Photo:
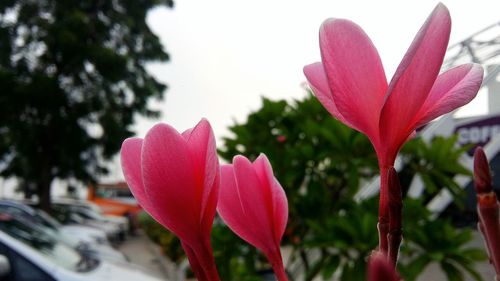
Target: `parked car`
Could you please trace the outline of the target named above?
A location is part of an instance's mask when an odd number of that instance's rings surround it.
[[[119,239],[124,240],[128,231],[129,227],[129,222],[127,218],[113,215],[104,215],[101,210],[99,206],[91,202],[87,201],[76,200],[70,199],[56,199],[53,203],[61,207],[66,208],[72,212],[77,214],[83,218],[88,220],[92,220],[102,222],[113,224],[118,226],[120,230],[119,235]]]
[[[114,242],[119,241],[121,236],[121,232],[120,226],[114,223],[107,222],[103,220],[99,219],[94,219],[83,213],[80,209],[72,207],[70,204],[64,204],[54,203],[52,207],[55,218],[60,222],[64,224],[77,224],[95,228],[100,230],[106,233],[106,237],[110,240]]]
[[[62,224],[57,220],[43,211],[35,208],[35,202],[29,201],[21,201],[2,199],[4,200],[0,200],[0,211],[9,211],[14,214],[28,218],[35,222],[42,224],[50,228],[58,230],[66,234],[74,237],[81,241],[92,244],[110,245],[105,232],[96,228],[78,224]]]
[[[18,220],[37,228],[58,240],[63,242],[82,253],[84,255],[99,258],[122,261],[127,260],[124,254],[111,247],[107,241],[104,233],[101,233],[97,230],[90,228],[90,236],[85,236],[78,232],[79,229],[84,233],[88,227],[75,225],[68,227],[60,224],[43,211],[35,209],[16,201],[6,200],[0,200],[0,213],[6,214],[10,215]],[[96,231],[100,234],[96,240],[92,233]],[[101,241],[105,238],[105,242]]]
[[[100,217],[107,221],[118,224],[122,230],[126,232],[129,230],[130,224],[129,219],[126,217],[112,214],[108,214],[104,213],[102,208],[98,205],[97,204],[90,201],[79,200],[81,201],[77,201],[79,207],[92,210],[94,212],[100,215]]]
[[[0,214],[0,280],[29,281],[101,281],[128,280],[159,281],[159,279],[149,275],[128,263],[118,263],[86,257],[60,241],[37,229],[24,224],[6,214]]]

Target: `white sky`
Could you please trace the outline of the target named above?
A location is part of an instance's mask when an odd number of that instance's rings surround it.
[[[261,96],[277,99],[283,98],[290,99],[305,96],[300,84],[305,81],[302,71],[302,66],[319,60],[318,31],[322,22],[329,17],[346,18],[358,23],[372,39],[380,54],[389,80],[417,31],[438,2],[429,0],[413,1],[341,1],[335,0],[323,1],[315,0],[303,1],[261,0],[248,1],[228,0],[176,0],[174,9],[159,8],[149,13],[148,22],[171,56],[169,63],[150,65],[149,69],[157,78],[169,85],[164,102],[153,105],[164,112],[160,120],[146,121],[142,119],[137,123],[138,136],[143,136],[153,124],[160,121],[169,123],[180,131],[193,126],[204,116],[211,122],[217,138],[228,135],[227,127],[236,121],[244,121],[248,113],[260,107]],[[500,1],[488,0],[442,1],[450,10],[453,22],[450,44],[465,38],[477,31],[500,20]],[[473,110],[480,110],[485,106],[476,106]],[[479,103],[485,104],[484,97]]]
[[[417,31],[438,2],[434,0],[407,1],[401,0],[343,0],[310,0],[306,1],[282,0],[255,0],[251,1],[231,0],[175,0],[175,9],[157,8],[148,15],[148,23],[161,40],[171,57],[170,62],[163,64],[153,64],[148,67],[152,74],[169,86],[164,102],[152,104],[156,108],[162,109],[163,115],[160,120],[139,119],[136,128],[139,136],[143,137],[149,128],[157,122],[167,122],[181,131],[194,126],[203,116],[210,121],[218,138],[228,135],[227,127],[237,121],[244,121],[249,112],[260,108],[261,96],[277,99],[290,99],[303,97],[305,93],[301,86],[305,79],[302,72],[303,66],[320,60],[318,41],[318,30],[324,20],[331,17],[350,19],[360,25],[370,37],[379,51],[389,80]],[[500,21],[500,0],[444,0],[444,4],[449,8],[453,21],[450,45],[487,26]],[[118,158],[110,164],[111,174],[101,180],[106,181],[124,180]],[[485,111],[486,100],[484,94],[475,99],[476,105],[469,108],[468,115]]]

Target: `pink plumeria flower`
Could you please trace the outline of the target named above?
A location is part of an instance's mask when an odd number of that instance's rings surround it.
[[[380,58],[376,49],[369,38],[359,26],[350,21],[342,19],[330,19],[324,22],[320,30],[320,45],[322,61],[305,67],[304,72],[316,96],[333,116],[353,128],[366,134],[373,144],[382,163],[389,164],[393,163],[399,149],[415,129],[440,116],[471,101],[475,96],[482,82],[483,70],[481,66],[476,64],[467,64],[452,69],[438,76],[447,46],[451,27],[451,20],[447,8],[440,3],[435,9],[419,31],[388,86]]]
[[[263,252],[270,262],[278,279],[282,281],[287,280],[286,274],[283,265],[280,249],[280,244],[288,219],[288,207],[285,192],[274,176],[271,165],[265,155],[261,154],[253,163],[243,156],[235,156],[232,164],[222,165],[221,170],[221,188],[217,210],[224,222],[240,237]]]
[[[121,150],[121,161],[125,178],[134,196],[142,207],[157,221],[176,235],[180,239],[194,271],[199,280],[219,280],[213,257],[210,241],[210,234],[216,210],[217,201],[220,182],[220,170],[216,150],[214,134],[208,121],[203,119],[192,129],[188,130],[181,134],[167,124],[158,124],[151,128],[144,139],[138,138],[129,138],[124,141]]]
[[[359,26],[349,20],[339,19],[327,19],[321,27],[319,36],[322,61],[305,67],[304,72],[314,93],[327,110],[336,118],[347,125],[367,135],[374,147],[378,157],[381,174],[380,217],[384,229],[387,228],[388,209],[387,168],[392,166],[401,147],[417,128],[471,101],[476,95],[482,81],[483,73],[482,66],[475,64],[465,64],[439,74],[448,43],[451,26],[451,20],[447,8],[439,3],[419,31],[388,85],[378,52],[369,38]],[[380,248],[387,249],[384,232],[382,233]]]

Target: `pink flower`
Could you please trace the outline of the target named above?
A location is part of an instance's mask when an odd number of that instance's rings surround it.
[[[319,36],[322,61],[305,67],[304,72],[312,89],[319,100],[334,117],[349,126],[367,135],[374,147],[378,157],[381,174],[380,215],[381,228],[386,228],[388,216],[387,167],[392,166],[401,147],[417,128],[469,102],[475,97],[482,81],[483,71],[482,67],[476,64],[469,64],[458,66],[439,75],[440,70],[448,43],[451,26],[451,20],[447,8],[439,3],[416,36],[388,85],[380,58],[376,49],[369,38],[359,26],[350,21],[342,19],[330,19],[325,21],[321,27]],[[387,250],[385,239],[381,239],[381,250]]]
[[[221,166],[221,187],[218,206],[218,213],[231,230],[247,242],[263,251],[273,267],[276,275],[280,281],[287,280],[280,251],[280,242],[285,229],[288,217],[288,208],[286,196],[283,189],[273,174],[271,165],[265,155],[261,154],[253,163],[243,156],[235,156],[232,164]]]
[[[372,142],[382,162],[389,164],[393,162],[401,146],[416,128],[423,125],[439,116],[465,104],[474,98],[482,82],[483,68],[476,64],[467,64],[452,69],[438,76],[448,42],[451,26],[451,21],[447,8],[439,3],[417,35],[403,59],[389,85],[378,53],[371,41],[361,28],[354,23],[344,19],[330,19],[324,22],[320,30],[320,45],[322,62],[309,65],[304,68],[305,75],[318,98],[332,115],[353,128],[366,134]]]
[[[180,134],[173,128],[166,124],[158,124],[151,128],[144,139],[136,138],[126,139],[123,143],[121,153],[121,161],[125,178],[133,194],[143,208],[156,220],[179,237],[195,273],[199,280],[219,280],[213,257],[210,241],[210,234],[216,210],[220,179],[220,172],[213,132],[208,121],[203,119],[195,127]]]

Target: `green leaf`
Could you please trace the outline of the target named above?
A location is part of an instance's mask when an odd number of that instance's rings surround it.
[[[407,264],[399,266],[400,271],[406,281],[412,281],[416,280],[418,276],[427,266],[431,261],[428,256],[423,255],[416,258]]]
[[[323,279],[330,279],[338,268],[339,268],[340,262],[340,257],[336,255],[332,256],[330,256],[324,266],[322,271],[322,275]]]
[[[469,248],[471,249],[465,249],[461,251],[461,254],[469,259],[476,261],[484,261],[488,260],[488,257],[485,251],[486,250],[474,248]]]
[[[443,271],[446,275],[449,281],[464,281],[464,276],[462,272],[454,265],[448,262],[444,261],[440,263],[440,266]]]

